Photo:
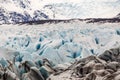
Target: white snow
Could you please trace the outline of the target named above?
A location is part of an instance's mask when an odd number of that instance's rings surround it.
[[[0,7],[1,7],[7,11],[12,11],[17,12],[23,14],[25,10],[27,12],[33,17],[33,14],[35,10],[39,10],[49,16],[50,19],[62,19],[79,18],[108,18],[115,17],[120,11],[120,1],[118,0],[51,0],[53,1],[49,0],[17,0],[13,2],[12,0],[8,0],[4,1],[0,1]],[[23,3],[28,7],[24,8],[21,8],[21,4],[20,6],[19,1],[23,1]],[[51,7],[52,8],[45,7],[46,5],[50,5]],[[29,1],[30,3],[27,2]]]

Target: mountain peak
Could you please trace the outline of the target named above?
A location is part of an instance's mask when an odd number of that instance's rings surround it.
[[[116,18],[120,18],[120,12],[116,17]]]

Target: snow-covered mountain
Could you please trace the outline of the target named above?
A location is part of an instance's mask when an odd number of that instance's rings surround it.
[[[120,13],[115,17],[118,18],[120,19]]]
[[[45,12],[41,10],[41,4],[38,9],[33,9],[31,2],[32,1],[26,0],[2,0],[4,1],[0,1],[0,23],[10,23],[21,22],[25,22],[34,20],[35,21],[43,19],[49,19],[49,16],[45,13],[43,13]]]
[[[95,2],[91,0],[87,1],[75,1],[77,2],[71,0],[71,1],[58,1],[53,0],[53,2],[48,0],[0,0],[0,23],[11,23],[22,22],[33,21],[53,19],[62,19],[85,18],[108,18],[116,16],[120,11],[119,7],[120,7],[119,3],[120,3],[118,0],[112,1],[95,1]],[[104,6],[104,10],[103,8]],[[114,13],[113,11],[114,9]]]

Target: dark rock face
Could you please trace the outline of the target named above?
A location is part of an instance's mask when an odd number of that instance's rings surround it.
[[[120,78],[120,59],[119,61],[120,53],[120,48],[112,48],[114,49],[106,50],[103,54],[96,56],[92,55],[85,58],[80,58],[82,59],[77,60],[69,66],[65,68],[62,68],[53,66],[52,62],[46,59],[41,60],[41,61],[39,60],[35,62],[31,61],[25,61],[21,62],[20,60],[20,64],[17,66],[15,63],[17,62],[15,58],[19,56],[20,54],[17,52],[12,52],[11,54],[15,53],[14,54],[13,57],[13,61],[11,58],[10,60],[2,59],[0,62],[0,80],[61,80],[59,79],[64,80],[119,80]]]
[[[88,22],[86,23],[116,23],[120,22],[120,19],[118,18],[89,18],[84,20]]]
[[[115,17],[118,18],[120,19],[120,13]]]
[[[104,60],[107,61],[115,61],[119,62],[120,61],[119,56],[120,58],[120,48],[115,48],[113,49],[107,50],[102,54],[98,56],[99,58]]]
[[[49,19],[49,16],[42,12],[38,10],[34,11],[34,14],[33,15],[35,16],[31,17],[31,15],[27,12],[25,10],[23,14],[16,12],[13,11],[13,12],[6,11],[5,9],[1,8],[0,9],[0,24],[4,24],[13,23],[22,23],[20,22],[26,23],[32,21],[37,21],[45,19],[43,20],[48,19]]]
[[[59,76],[59,79],[75,80],[119,80],[120,78],[119,76],[120,72],[120,63],[119,58],[120,60],[119,56],[120,52],[120,48],[112,48],[114,49],[107,50],[102,54],[98,56],[90,56],[86,58],[84,58],[75,62],[76,63],[72,64],[73,65],[67,68],[69,69],[64,70],[58,75],[54,75],[54,74],[49,77],[48,80],[56,80]],[[67,76],[70,75],[72,76]]]

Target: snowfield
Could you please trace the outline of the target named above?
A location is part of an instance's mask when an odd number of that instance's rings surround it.
[[[72,62],[76,59],[82,58],[86,57],[90,55],[98,55],[104,52],[105,50],[113,48],[120,46],[120,23],[107,23],[103,24],[97,23],[91,23],[87,24],[87,23],[75,20],[69,23],[65,23],[61,22],[56,24],[52,23],[51,24],[47,23],[46,24],[30,25],[25,24],[21,25],[19,24],[15,25],[9,24],[11,25],[0,25],[0,46],[2,51],[0,52],[0,56],[1,55],[8,58],[8,56],[2,54],[6,53],[6,49],[14,51],[15,53],[19,53],[20,56],[15,59],[19,61],[21,59],[24,61],[28,60],[33,61],[35,61],[46,58],[51,61],[55,64],[62,64],[68,62]]]
[[[116,17],[117,13],[118,15],[120,11],[120,1],[118,0],[96,0],[98,1],[90,0],[86,0],[88,1],[82,0],[51,0],[53,1],[47,0],[14,0],[0,0],[0,24],[13,23],[25,22],[34,21],[42,20],[57,19],[71,19],[78,18],[82,19],[91,18],[111,18]]]

